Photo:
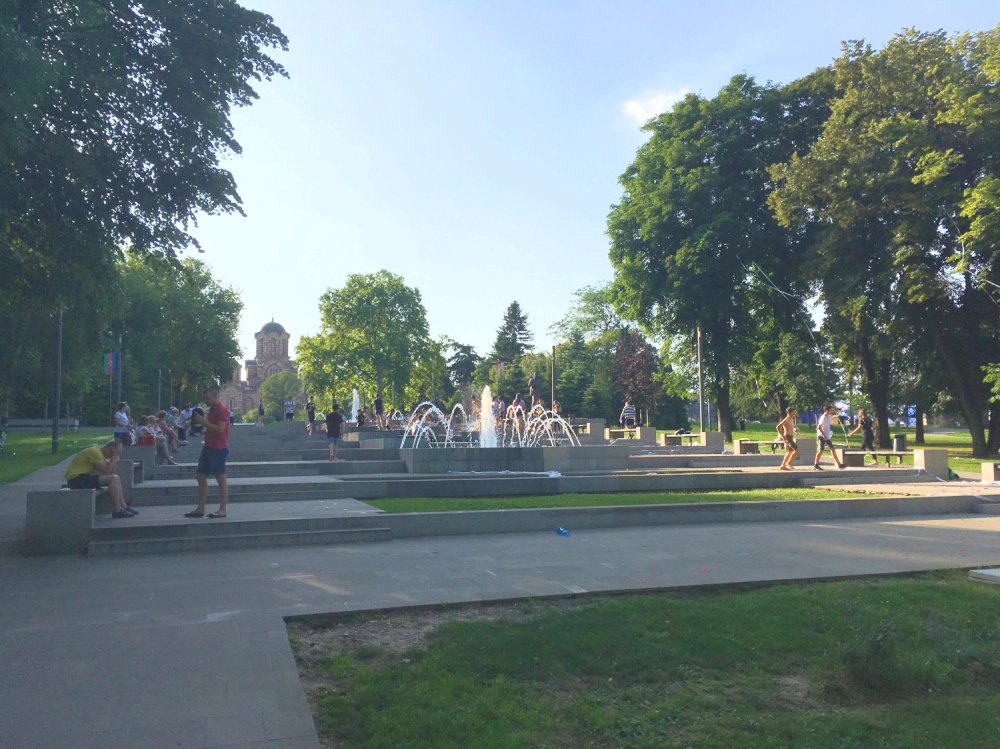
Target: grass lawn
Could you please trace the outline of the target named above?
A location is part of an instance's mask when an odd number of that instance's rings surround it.
[[[113,437],[111,430],[93,429],[76,431],[60,431],[58,456],[51,453],[51,431],[41,432],[8,431],[5,449],[0,455],[0,484],[10,483],[27,475],[40,468],[56,464],[84,448],[94,444],[102,444]]]
[[[475,510],[522,509],[635,505],[781,500],[829,499],[851,495],[847,493],[841,494],[823,490],[796,488],[777,488],[773,489],[752,489],[736,491],[706,491],[590,494],[570,493],[554,495],[503,497],[455,498],[395,498],[364,500],[368,504],[389,513],[465,511]]]
[[[428,613],[366,614],[327,628],[296,622],[289,625],[290,639],[324,747],[377,748],[459,747],[490,749],[523,747],[736,748],[847,748],[968,749],[1000,746],[1000,587],[970,582],[958,571],[904,578],[784,585],[761,589],[637,595],[569,601],[524,602],[480,609],[451,620],[444,605],[437,621],[426,627]]]

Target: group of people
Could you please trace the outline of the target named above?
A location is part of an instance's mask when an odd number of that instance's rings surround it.
[[[816,423],[817,449],[813,463],[814,470],[822,470],[820,459],[827,448],[839,470],[845,468],[834,448],[832,437],[833,418],[840,418],[835,408],[831,405],[825,405]],[[786,409],[786,417],[776,425],[776,431],[786,447],[786,453],[779,470],[793,470],[792,464],[800,452],[794,436],[799,432],[796,423],[796,410],[790,407]],[[857,425],[851,432],[847,433],[847,438],[862,432],[862,444],[860,449],[871,453],[874,464],[878,465],[874,442],[873,420],[863,408],[858,410]]]
[[[190,428],[199,429],[192,421],[194,415],[201,410],[193,403],[182,410],[175,407],[159,411],[155,414],[143,415],[133,420],[128,403],[123,401],[118,404],[113,418],[114,428],[114,439],[123,446],[137,445],[142,446],[154,446],[156,450],[156,462],[171,465],[176,465],[171,456],[178,448],[187,444],[187,433]]]

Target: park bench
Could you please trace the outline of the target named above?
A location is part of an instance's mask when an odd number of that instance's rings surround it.
[[[682,446],[686,440],[688,446],[692,446],[696,444],[701,445],[701,434],[663,434],[659,435],[659,444],[664,447],[675,446]]]
[[[780,448],[785,449],[785,442],[781,440],[773,440],[769,441],[763,440],[759,441],[755,440],[737,439],[734,442],[735,453],[739,455],[760,454],[760,448],[765,446],[770,448],[772,455]]]
[[[89,542],[94,518],[98,514],[111,513],[111,499],[108,491],[62,489],[54,491],[28,492],[27,496],[25,524],[26,553],[34,555],[63,554],[78,554],[85,551]]]
[[[913,456],[914,452],[910,451],[901,452],[880,450],[870,451],[864,451],[847,448],[837,448],[839,455],[839,460],[845,465],[849,467],[860,467],[864,465],[865,457],[871,455],[876,456],[876,464],[879,458],[884,457],[887,466],[891,464],[892,458],[896,458],[899,465],[902,465],[902,461],[905,456]]]

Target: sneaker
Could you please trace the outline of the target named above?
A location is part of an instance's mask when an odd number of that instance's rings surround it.
[[[814,464],[813,468],[815,469],[813,470],[821,471],[823,470],[819,464]]]
[[[131,513],[124,509],[113,512],[110,516],[114,519],[119,519],[132,518],[133,516]]]
[[[123,510],[133,516],[137,516],[139,513],[138,511],[134,509],[130,506],[125,506]]]

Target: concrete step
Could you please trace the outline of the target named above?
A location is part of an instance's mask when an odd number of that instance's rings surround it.
[[[88,554],[92,556],[131,555],[198,551],[259,548],[392,541],[392,534],[389,528],[372,528],[341,530],[297,531],[155,538],[149,539],[130,539],[99,541],[91,541],[88,545]]]
[[[980,514],[993,515],[1000,515],[1000,503],[980,503],[973,506],[973,511]]]
[[[406,472],[406,463],[402,460],[361,460],[345,459],[338,462],[329,462],[325,454],[323,460],[301,461],[227,461],[227,474],[228,478],[308,476],[351,474],[389,474]],[[195,479],[197,467],[195,463],[186,463],[175,466],[158,466],[152,481],[190,479]]]
[[[233,505],[228,519],[189,519],[176,512],[151,509],[148,514],[141,514],[138,520],[125,522],[105,519],[95,521],[91,534],[91,541],[150,540],[168,538],[188,538],[254,535],[327,531],[365,530],[386,525],[381,520],[384,513],[373,511],[368,514],[345,514],[337,505],[355,503],[352,499],[337,503],[311,502],[307,512],[282,512],[283,505],[255,508]],[[270,512],[274,515],[264,518]]]
[[[347,495],[343,489],[320,488],[312,490],[300,489],[285,491],[258,492],[246,493],[230,491],[228,501],[237,503],[260,502],[292,502],[314,500],[340,499]],[[141,510],[146,507],[195,505],[197,501],[197,489],[189,491],[164,494],[151,493],[135,495],[133,501],[136,509]],[[210,484],[208,498],[210,504],[218,501],[218,491],[214,484]]]
[[[229,480],[229,496],[234,501],[287,501],[291,499],[324,499],[342,497],[344,489],[343,481],[331,476],[286,476],[288,477],[236,478]],[[180,504],[197,498],[198,491],[197,484],[192,480],[157,480],[146,482],[132,489],[132,498],[136,506]],[[218,489],[215,481],[209,478],[209,498],[218,497]]]

